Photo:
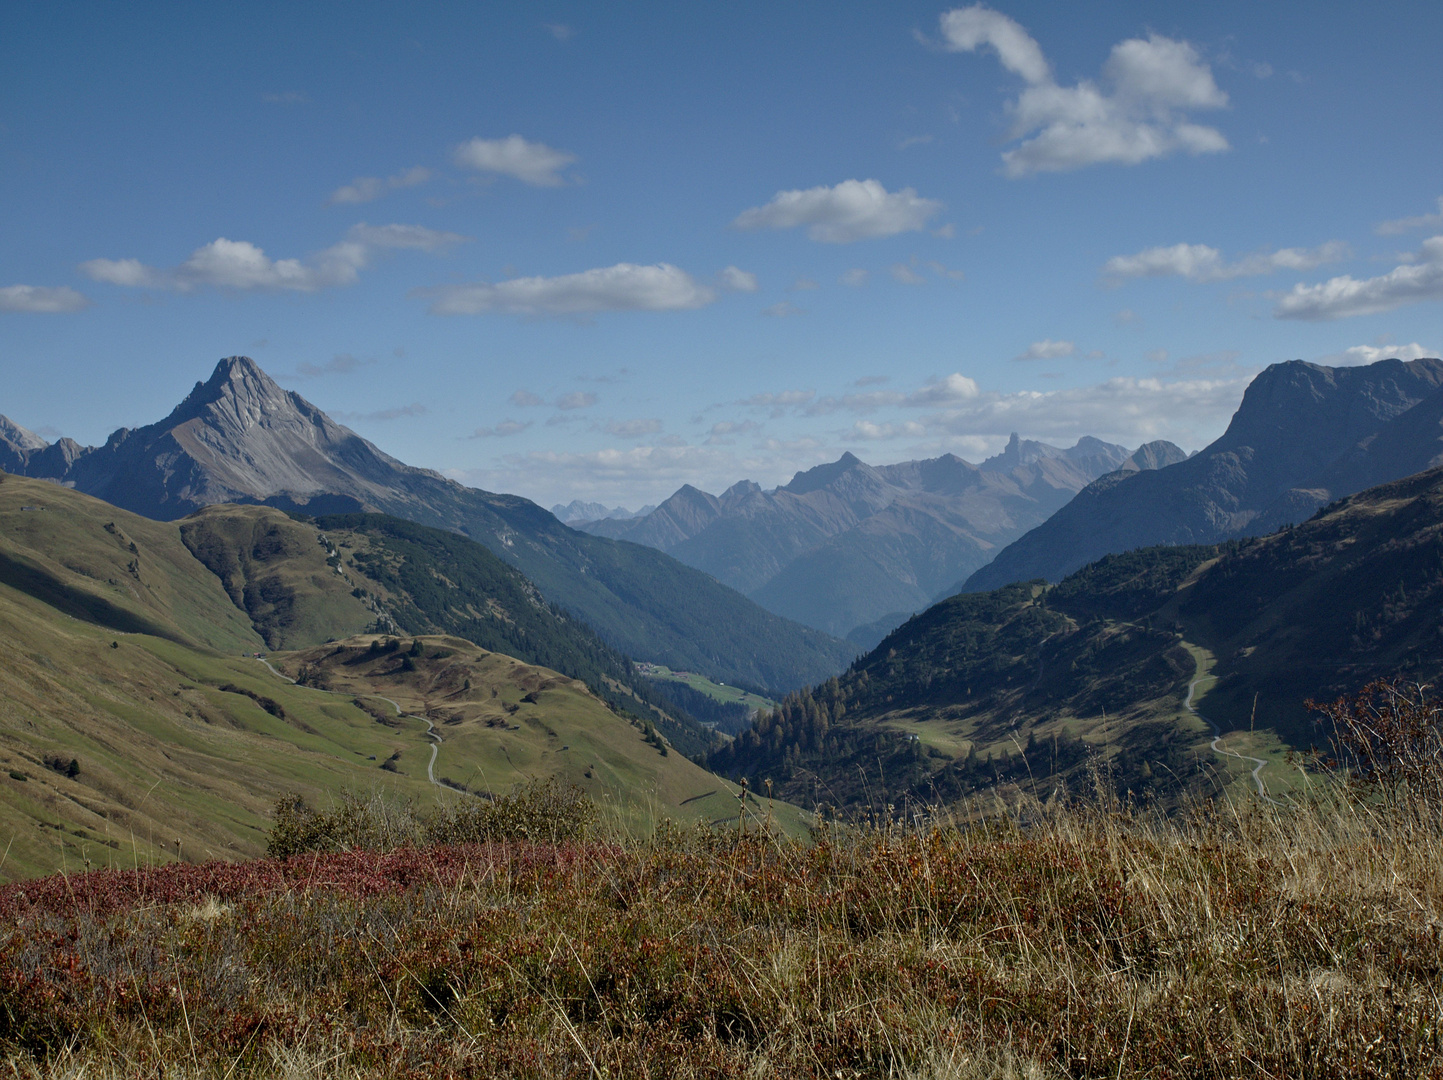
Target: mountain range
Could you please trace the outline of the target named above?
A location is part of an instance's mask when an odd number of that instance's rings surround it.
[[[53,480],[155,520],[174,520],[216,503],[254,503],[311,515],[375,511],[468,535],[523,572],[548,600],[584,619],[613,647],[630,656],[701,673],[719,681],[783,690],[813,681],[843,667],[857,651],[848,644],[772,614],[709,577],[647,546],[619,542],[571,530],[529,499],[468,488],[433,471],[405,465],[333,420],[298,394],[282,389],[248,357],[229,357],[163,420],[142,428],[117,430],[100,447],[84,447],[65,437],[51,444],[8,420],[0,421],[0,466],[13,473]]]
[[[1014,432],[1005,450],[977,466],[951,454],[932,459],[873,467],[849,452],[834,462],[797,473],[789,483],[768,492],[752,481],[739,482],[717,497],[687,484],[644,517],[577,522],[576,527],[594,534],[646,544],[706,572],[775,613],[866,646],[986,562],[1002,547],[1059,509],[1090,481],[1120,469],[1152,469],[1184,460],[1187,455],[1169,442],[1151,443],[1134,452],[1087,436],[1065,449],[1019,438]]]
[[[1269,366],[1249,386],[1225,434],[1196,455],[1154,471],[1116,473],[1096,479],[1054,515],[1009,545],[961,586],[969,591],[985,591],[1011,582],[1042,578],[1053,581],[1106,554],[1159,544],[1196,544],[1266,534],[1286,523],[1302,521],[1331,500],[1443,463],[1443,361],[1386,359],[1363,367],[1333,368],[1296,361]]]
[[[1381,677],[1432,686],[1443,674],[1443,468],[1437,468],[1339,499],[1303,523],[1259,537],[1212,544],[1159,546],[1106,556],[1051,586],[1039,580],[955,595],[909,620],[841,676],[790,697],[707,759],[723,775],[773,781],[784,798],[806,805],[950,804],[974,792],[1005,785],[1031,786],[1042,795],[1066,782],[1074,792],[1089,790],[1098,771],[1134,794],[1168,799],[1235,779],[1246,786],[1253,754],[1275,794],[1305,780],[1288,763],[1290,750],[1304,750],[1328,738],[1311,717],[1307,700],[1327,701]],[[1223,750],[1211,746],[1195,708],[1229,736]]]

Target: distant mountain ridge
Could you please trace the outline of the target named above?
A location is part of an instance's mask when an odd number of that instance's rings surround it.
[[[1049,519],[1014,542],[964,582],[965,591],[986,591],[1011,582],[1040,578],[1054,581],[1104,555],[1160,544],[1195,544],[1269,533],[1282,524],[1305,520],[1318,508],[1339,497],[1422,471],[1443,462],[1443,361],[1387,359],[1362,367],[1334,368],[1296,361],[1269,366],[1250,384],[1225,434],[1193,457],[1154,471],[1114,474],[1097,479]]]
[[[737,589],[776,613],[839,636],[879,620],[895,625],[992,557],[994,552],[1054,512],[1090,481],[1119,469],[1149,469],[1186,459],[1185,453],[1168,442],[1151,443],[1135,452],[1088,436],[1066,449],[1020,438],[1014,433],[1004,451],[976,466],[954,455],[873,467],[849,452],[837,460],[796,474],[788,484],[768,492],[752,481],[741,481],[716,497],[687,484],[644,518],[579,522],[578,529],[653,546]]]
[[[630,519],[644,516],[657,508],[653,505],[647,505],[636,511],[632,511],[622,507],[610,508],[601,503],[584,501],[578,499],[566,504],[557,504],[551,507],[551,513],[565,524],[574,525],[579,522],[607,519]]]
[[[822,678],[845,665],[855,653],[849,645],[773,615],[710,578],[650,548],[607,540],[570,530],[547,511],[523,498],[467,488],[432,471],[405,465],[333,420],[298,394],[282,389],[248,357],[227,357],[163,421],[140,428],[117,430],[101,447],[83,447],[68,438],[49,444],[7,420],[0,430],[0,463],[7,471],[54,480],[155,520],[175,520],[213,503],[257,503],[312,515],[378,511],[422,524],[464,532],[522,571],[549,600],[583,618],[612,646],[631,656],[702,673],[717,680],[779,690]]]

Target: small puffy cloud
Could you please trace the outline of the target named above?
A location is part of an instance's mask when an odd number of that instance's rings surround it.
[[[337,354],[330,360],[320,365],[304,362],[297,365],[297,374],[303,378],[312,378],[335,374],[347,374],[364,366],[375,363],[375,359],[361,359],[349,354]]]
[[[1074,355],[1076,350],[1075,343],[1071,341],[1045,339],[1031,343],[1025,351],[1013,359],[1020,361],[1060,359]]]
[[[1014,177],[1049,171],[1067,171],[1099,163],[1135,164],[1179,152],[1194,154],[1219,152],[1228,149],[1227,139],[1215,129],[1194,124],[1186,115],[1191,110],[1224,108],[1228,99],[1215,83],[1211,70],[1190,44],[1154,34],[1117,43],[1104,65],[1100,83],[1085,79],[1070,87],[1058,85],[1038,44],[1018,22],[981,4],[944,13],[939,19],[944,43],[953,51],[974,52],[985,46],[993,51],[1005,69],[1022,78],[1026,86],[1006,107],[1013,123],[1007,138],[1019,144],[1003,153],[1004,171]]]
[[[943,264],[935,260],[929,260],[925,265],[935,274],[941,277],[956,281],[965,280],[966,274],[961,270],[948,268]]]
[[[531,421],[521,422],[510,419],[506,419],[492,427],[484,427],[476,429],[468,438],[475,439],[494,437],[506,437],[519,434],[531,426]]]
[[[432,176],[431,171],[421,166],[417,166],[387,178],[358,177],[349,184],[335,190],[327,199],[326,205],[360,204],[373,201],[393,190],[417,186],[428,182]]]
[[[1392,220],[1379,223],[1374,230],[1378,235],[1395,235],[1415,229],[1424,228],[1432,229],[1443,226],[1443,196],[1439,196],[1438,201],[1438,213],[1428,213],[1418,216]]]
[[[840,283],[849,287],[858,288],[866,285],[870,277],[869,271],[861,268],[854,268],[846,271],[839,278]]]
[[[896,263],[889,268],[889,272],[895,281],[907,285],[921,285],[926,283],[926,279],[904,263]]]
[[[1276,318],[1318,321],[1384,312],[1416,302],[1443,299],[1443,234],[1424,241],[1414,261],[1399,266],[1387,274],[1361,281],[1345,274],[1316,285],[1296,284],[1291,291],[1278,298],[1274,311]]]
[[[165,288],[170,282],[163,271],[144,265],[138,259],[128,258],[119,260],[95,259],[80,264],[79,269],[93,280],[128,287]]]
[[[187,292],[206,286],[239,291],[288,291],[307,292],[354,283],[360,270],[368,266],[378,251],[407,248],[436,252],[469,239],[460,235],[405,225],[372,226],[362,223],[352,228],[341,242],[303,259],[271,259],[258,245],[222,237],[195,250],[185,262],[169,270],[148,266],[135,259],[95,259],[80,264],[80,270],[92,279],[116,285]]]
[[[913,407],[954,405],[977,398],[980,392],[977,384],[974,380],[959,373],[953,373],[940,380],[934,380],[921,389],[907,396],[903,403]]]
[[[722,421],[713,424],[704,445],[732,445],[736,436],[745,434],[759,429],[761,426],[758,422],[751,420],[743,421]]]
[[[562,186],[564,182],[558,171],[578,160],[575,155],[555,149],[538,142],[531,142],[514,133],[503,139],[489,140],[476,137],[458,146],[452,156],[457,165],[478,171],[509,176],[533,186],[548,187]]]
[[[808,291],[817,289],[819,287],[817,282],[801,274],[793,283],[790,287],[790,291]]]
[[[1133,309],[1125,308],[1119,311],[1113,316],[1113,320],[1116,325],[1124,326],[1137,324],[1141,322],[1141,317]]]
[[[752,293],[758,291],[758,280],[754,273],[744,271],[734,266],[728,266],[718,274],[718,283],[720,287],[729,291]]]
[[[538,407],[546,404],[545,400],[539,396],[525,389],[518,389],[510,398],[511,403],[520,407]]]
[[[695,281],[688,273],[666,263],[647,266],[623,263],[564,276],[517,278],[496,284],[479,283],[415,290],[412,295],[432,298],[430,313],[442,315],[478,314],[491,312],[539,316],[581,315],[610,311],[668,311],[696,309],[716,300],[716,291]]]
[[[574,391],[559,396],[555,402],[555,407],[560,410],[569,411],[594,406],[598,400],[597,394],[590,392]]]
[[[663,424],[659,418],[647,418],[608,422],[605,426],[606,433],[624,439],[634,439],[661,432]]]
[[[761,315],[772,318],[788,318],[800,315],[805,313],[804,309],[798,307],[787,301],[782,301],[761,309]]]
[[[1336,355],[1324,358],[1324,361],[1334,366],[1357,366],[1371,364],[1384,359],[1397,359],[1408,361],[1428,357],[1439,357],[1438,350],[1429,350],[1417,342],[1403,345],[1383,345],[1375,346],[1365,345],[1353,346]]]
[[[809,189],[778,192],[768,204],[744,210],[733,222],[734,227],[746,230],[766,228],[784,229],[807,225],[810,239],[828,243],[848,243],[863,239],[886,237],[909,231],[920,231],[943,206],[939,201],[919,197],[912,187],[890,194],[877,179],[848,180],[831,187],[821,186]]]
[[[927,434],[927,429],[924,425],[914,421],[907,421],[899,423],[875,423],[865,420],[857,420],[843,438],[849,441],[868,441],[887,440],[905,437],[920,437]]]
[[[554,23],[542,24],[543,28],[556,40],[561,42],[570,41],[576,34],[575,28],[567,24]]]
[[[1051,81],[1051,68],[1036,41],[1014,20],[981,4],[977,4],[968,8],[949,11],[940,16],[940,25],[944,41],[950,50],[972,52],[985,44],[995,52],[1004,68],[1020,76],[1031,85]]]
[[[36,313],[51,314],[76,312],[90,305],[91,301],[81,293],[67,286],[53,287],[22,285],[0,287],[0,312],[15,313]]]
[[[1331,241],[1314,248],[1290,248],[1248,255],[1232,263],[1225,262],[1219,250],[1206,245],[1182,243],[1168,247],[1154,247],[1135,254],[1110,258],[1103,266],[1102,273],[1115,284],[1127,278],[1175,276],[1198,282],[1230,280],[1242,277],[1267,275],[1282,270],[1307,270],[1346,258],[1350,253],[1348,245],[1339,241]]]

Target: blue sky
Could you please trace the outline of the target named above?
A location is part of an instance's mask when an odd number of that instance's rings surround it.
[[[1011,431],[1065,445],[1086,433],[1131,445],[1163,437],[1195,450],[1220,433],[1251,375],[1293,357],[1333,364],[1437,354],[1443,342],[1443,84],[1435,67],[1443,15],[1439,4],[759,4],[114,5],[60,3],[0,10],[0,412],[43,434],[99,443],[114,427],[155,421],[223,356],[241,353],[402,460],[549,504],[577,497],[636,507],[689,482],[715,492],[745,477],[769,486],[846,450],[876,464],[953,451],[974,461],[999,448]]]

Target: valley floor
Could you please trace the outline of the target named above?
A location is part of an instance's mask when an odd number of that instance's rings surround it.
[[[832,829],[806,844],[750,831],[664,828],[648,840],[516,841],[464,846],[305,854],[238,864],[173,865],[25,881],[0,888],[0,1064],[14,1077],[908,1077],[1378,1077],[1443,1075],[1443,829],[1437,804],[1374,805],[1340,798],[1329,805],[1210,804],[1170,819],[1141,817],[1115,807],[1031,807],[970,827]]]

